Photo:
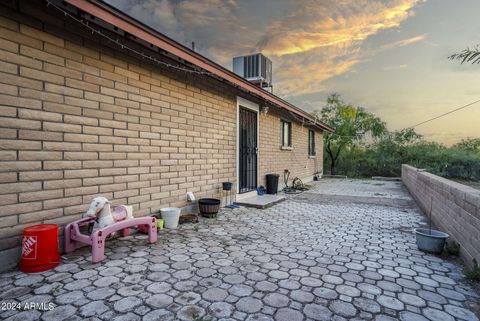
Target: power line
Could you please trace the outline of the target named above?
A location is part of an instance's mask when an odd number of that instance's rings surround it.
[[[480,99],[470,103],[454,109],[442,114],[426,120],[411,126],[404,128],[405,129],[413,128],[424,124],[437,119],[445,116],[455,112],[473,105],[479,102],[480,102]]]
[[[409,127],[405,127],[397,131],[401,131],[405,129],[414,128],[416,127],[448,115],[466,108],[471,106],[480,102],[480,98],[479,100],[474,101],[465,105],[461,106],[449,111],[439,115],[426,120],[410,126]],[[356,138],[359,136],[345,136],[334,133],[328,133],[330,134],[338,137],[349,138]]]

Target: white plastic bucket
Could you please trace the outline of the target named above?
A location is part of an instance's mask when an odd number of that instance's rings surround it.
[[[177,228],[179,220],[181,208],[164,208],[160,209],[161,215],[164,220],[164,224],[165,228],[169,229],[173,229]]]

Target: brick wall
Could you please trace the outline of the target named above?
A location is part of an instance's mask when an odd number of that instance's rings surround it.
[[[0,20],[0,62],[1,66],[0,85],[1,114],[0,119],[0,217],[0,250],[18,245],[21,229],[38,222],[63,224],[80,217],[93,196],[100,194],[119,204],[133,205],[136,216],[146,215],[165,206],[185,206],[185,192],[192,191],[198,196],[216,196],[219,191],[218,182],[235,179],[235,119],[236,97],[231,93],[221,93],[195,81],[179,81],[155,67],[141,66],[134,60],[118,59],[110,49],[91,44],[87,47],[74,42],[75,37],[60,37],[2,16]]]
[[[100,194],[112,200],[114,204],[128,204],[134,206],[134,216],[146,215],[166,206],[182,206],[186,204],[185,193],[192,190],[197,196],[219,196],[222,181],[236,181],[236,98],[239,93],[216,80],[170,71],[126,55],[113,45],[96,38],[90,33],[47,8],[39,1],[21,1],[11,7],[0,6],[0,250],[19,246],[22,228],[38,223],[56,223],[62,225],[82,216],[93,196]],[[273,110],[268,116],[260,115],[260,175],[289,168],[294,176],[304,177],[313,175],[315,161],[307,156],[307,128],[295,123],[293,129],[293,151],[280,151],[280,115]],[[321,168],[321,133],[316,136],[318,168]]]
[[[260,125],[259,138],[260,142],[259,155],[259,173],[260,179],[259,184],[265,186],[265,174],[275,173],[280,175],[279,188],[283,188],[283,174],[285,169],[290,170],[290,182],[296,177],[308,181],[313,179],[313,174],[317,172],[322,172],[323,166],[323,159],[322,155],[323,147],[323,134],[319,131],[316,132],[315,139],[316,151],[317,155],[314,157],[308,157],[308,132],[310,128],[297,122],[292,122],[292,149],[281,149],[281,119],[290,120],[286,116],[279,113],[269,113],[266,115],[260,114]]]
[[[461,244],[461,256],[467,264],[471,265],[473,257],[480,263],[480,191],[472,188],[429,173],[418,169],[408,165],[402,165],[402,180],[423,211],[428,215],[431,207],[432,222],[441,230],[449,234],[450,238]]]

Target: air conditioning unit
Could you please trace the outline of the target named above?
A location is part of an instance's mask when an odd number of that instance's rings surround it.
[[[263,88],[268,87],[272,87],[272,61],[260,53],[250,55],[237,57],[233,58],[233,69],[234,73]]]

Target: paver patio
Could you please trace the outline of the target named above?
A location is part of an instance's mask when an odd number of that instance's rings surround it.
[[[286,201],[265,210],[245,208],[223,211],[216,220],[203,219],[196,229],[193,225],[185,225],[178,229],[160,231],[158,244],[146,247],[144,234],[110,241],[106,251],[108,258],[103,264],[91,265],[87,248],[64,257],[64,263],[53,271],[28,275],[16,271],[0,275],[0,297],[3,302],[52,302],[57,307],[50,311],[0,311],[0,319],[15,320],[77,320],[89,318],[93,320],[246,320],[250,321],[343,320],[479,320],[474,311],[478,311],[480,296],[461,282],[463,267],[417,250],[411,229],[422,224],[424,218],[400,182],[333,180],[322,180],[310,191],[290,197]]]

